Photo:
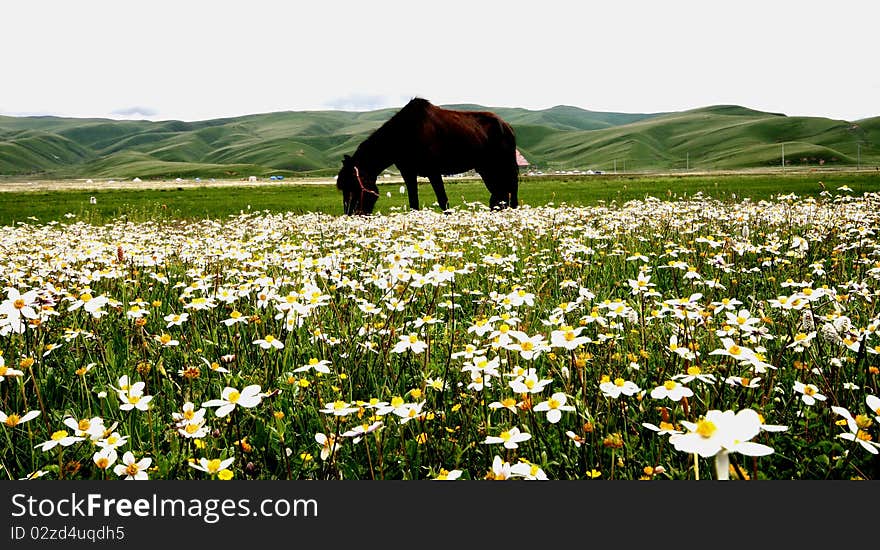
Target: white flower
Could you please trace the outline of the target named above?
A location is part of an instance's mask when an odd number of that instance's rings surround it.
[[[539,378],[535,369],[528,369],[524,375],[517,376],[513,381],[509,382],[509,385],[514,392],[519,393],[540,393],[548,384],[552,383],[552,379],[539,379]]]
[[[276,349],[280,349],[284,348],[284,343],[270,334],[261,339],[257,339],[252,342],[258,345],[263,349],[268,349],[272,348]]]
[[[510,471],[511,475],[524,478],[526,480],[547,480],[548,478],[545,472],[538,465],[525,461],[521,461],[511,466]]]
[[[506,449],[514,449],[518,447],[518,443],[531,439],[531,434],[524,432],[520,432],[519,428],[514,427],[509,430],[503,431],[497,436],[488,436],[483,442],[487,444],[494,444],[499,443],[503,444]]]
[[[546,401],[544,401],[534,406],[533,410],[536,412],[546,412],[547,419],[551,423],[557,423],[561,418],[561,411],[575,411],[574,407],[570,405],[566,405],[566,395],[562,392],[556,392]]]
[[[97,440],[103,437],[105,431],[104,420],[100,417],[94,417],[90,419],[86,419],[78,420],[73,417],[67,417],[63,419],[63,424],[74,431],[74,435],[78,437],[87,437],[92,440]]]
[[[680,434],[685,433],[681,431],[676,429],[673,424],[661,421],[660,426],[647,422],[643,422],[641,425],[655,432],[659,435],[665,435]]]
[[[676,450],[696,454],[703,457],[715,457],[716,475],[718,479],[729,479],[729,453],[735,452],[750,456],[765,456],[775,452],[771,447],[749,441],[761,432],[761,419],[759,414],[751,409],[745,409],[735,413],[731,410],[724,411],[716,410],[709,410],[705,416],[696,423],[681,421],[682,425],[689,430],[686,434],[672,434],[669,440]]]
[[[139,461],[135,461],[134,455],[128,450],[123,456],[122,460],[123,464],[117,464],[113,470],[116,475],[123,476],[125,480],[148,480],[147,468],[152,464],[152,458],[148,457],[143,458]]]
[[[668,380],[662,385],[655,388],[651,391],[650,396],[655,399],[659,399],[668,398],[673,401],[679,401],[684,397],[690,397],[694,394],[692,390],[676,381],[672,380]]]
[[[331,414],[335,416],[346,416],[358,412],[359,408],[355,406],[351,406],[348,402],[341,400],[335,400],[337,401],[325,403],[324,408],[318,411],[327,414]]]
[[[506,480],[510,478],[512,474],[511,470],[511,466],[508,461],[503,461],[497,454],[494,458],[490,475],[491,479],[496,480]]]
[[[121,401],[120,410],[128,411],[136,408],[141,411],[146,411],[153,397],[148,395],[143,395],[144,382],[140,381],[131,386],[126,390],[117,390],[118,399]]]
[[[633,382],[619,377],[612,381],[603,376],[603,380],[598,386],[605,396],[617,399],[621,395],[630,396],[634,395],[640,391],[640,388]]]
[[[293,370],[293,372],[302,372],[314,369],[315,371],[327,374],[330,373],[330,364],[331,364],[329,360],[319,360],[316,358],[311,358],[308,363]]]
[[[403,424],[410,420],[423,418],[427,413],[422,411],[422,409],[426,402],[422,401],[417,403],[407,403],[395,408],[392,412],[401,418],[400,423]]]
[[[802,394],[801,398],[804,403],[809,406],[814,405],[816,401],[826,401],[826,396],[818,392],[818,387],[812,384],[805,384],[796,380],[793,387],[793,390]]]
[[[92,458],[95,466],[103,470],[106,470],[116,462],[118,455],[115,449],[108,447],[104,447],[94,453]]]
[[[43,451],[47,451],[57,446],[67,447],[77,442],[85,439],[84,437],[70,436],[66,430],[60,430],[55,432],[54,432],[49,440],[36,446],[35,448],[39,448]]]
[[[740,361],[747,361],[755,358],[755,352],[748,348],[739,346],[730,338],[721,338],[724,347],[719,349],[714,350],[708,354],[711,355],[720,355],[729,356]]]
[[[457,480],[461,475],[463,471],[455,469],[450,471],[441,468],[437,476],[432,479],[437,480]]]
[[[333,433],[328,436],[320,432],[315,435],[316,442],[322,446],[320,456],[322,460],[326,460],[331,454],[337,452],[341,445],[341,441],[339,441]]]
[[[858,443],[862,448],[874,455],[880,454],[880,444],[870,440],[870,436],[859,424],[858,419],[853,417],[849,411],[845,408],[836,406],[831,407],[833,412],[844,417],[848,428],[850,432],[838,434],[838,438]],[[870,419],[867,419],[867,423],[870,423]]]
[[[260,392],[261,388],[260,385],[249,385],[240,392],[236,389],[228,386],[224,388],[221,394],[221,399],[210,400],[202,403],[202,407],[218,407],[216,414],[217,417],[223,417],[227,415],[237,406],[248,408],[256,407],[260,403],[263,396]]]
[[[551,331],[551,337],[550,346],[557,348],[562,348],[568,350],[572,350],[583,344],[589,342],[589,338],[579,335],[585,327],[574,328],[570,326],[563,326],[558,330]]]
[[[384,426],[383,421],[376,421],[371,424],[363,423],[365,424],[360,424],[351,429],[346,431],[341,434],[342,437],[348,437],[352,438],[352,442],[356,444],[366,435]]]
[[[22,416],[14,413],[8,415],[0,410],[0,424],[3,424],[8,427],[11,428],[29,421],[39,416],[40,412],[39,410],[32,410]]]
[[[411,351],[416,354],[421,353],[427,349],[427,343],[419,339],[417,335],[413,334],[409,334],[407,335],[400,335],[398,343],[390,350],[394,353],[402,353],[406,351]]]
[[[870,394],[866,396],[866,403],[869,408],[876,414],[875,419],[880,424],[880,397]]]
[[[169,328],[173,326],[180,326],[187,321],[189,314],[187,313],[183,313],[179,314],[170,314],[166,315],[163,319],[167,322],[166,328]]]
[[[189,462],[189,465],[195,469],[202,471],[211,475],[215,475],[222,470],[226,469],[235,461],[234,457],[223,460],[217,459],[209,460],[205,458],[200,458],[198,463]]]

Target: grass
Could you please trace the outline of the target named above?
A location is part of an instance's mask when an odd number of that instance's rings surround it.
[[[156,219],[219,219],[245,211],[292,212],[296,213],[317,212],[335,215],[342,214],[341,197],[334,185],[284,184],[255,187],[210,187],[127,190],[71,191],[0,193],[0,224],[8,225],[34,217],[41,221],[66,221],[65,214],[74,214],[78,220],[101,223],[121,218],[137,221]],[[546,177],[521,177],[520,198],[523,203],[538,207],[550,203],[588,206],[603,202],[622,204],[626,201],[648,197],[667,199],[704,194],[718,199],[747,198],[757,201],[791,193],[805,197],[819,197],[824,188],[831,191],[845,184],[858,194],[880,190],[880,172],[838,173],[802,173],[781,174],[689,176],[656,176],[622,175]],[[447,191],[452,207],[489,200],[485,188],[480,180],[447,181]],[[386,212],[407,206],[406,196],[399,193],[400,183],[380,185],[382,196],[376,208]],[[435,199],[429,185],[420,186],[420,202],[429,208]],[[96,204],[90,204],[90,197],[95,197]]]
[[[241,196],[219,189],[209,219],[192,218],[182,202],[158,211],[153,200],[137,203],[129,218],[25,224],[3,228],[0,318],[0,474],[11,478],[116,479],[130,475],[154,479],[507,479],[512,477],[564,479],[878,479],[878,378],[880,374],[876,281],[880,273],[877,198],[836,188],[875,185],[870,181],[825,178],[829,194],[804,197],[816,182],[755,180],[746,194],[740,178],[718,192],[738,194],[719,200],[695,195],[711,178],[665,200],[647,199],[614,204],[600,186],[591,195],[566,192],[588,186],[584,180],[534,182],[535,196],[558,204],[495,213],[473,203],[444,216],[430,210],[364,217],[255,212],[225,217],[223,211],[258,201],[260,188]],[[668,183],[606,178],[620,193],[665,192]],[[592,206],[560,206],[562,193]],[[756,188],[775,196],[759,202]],[[479,191],[476,182],[455,189]]]

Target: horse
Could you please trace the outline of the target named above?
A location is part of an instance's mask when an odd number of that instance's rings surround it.
[[[379,174],[392,164],[396,166],[404,180],[410,209],[419,210],[417,177],[422,176],[429,179],[441,210],[447,211],[449,203],[442,176],[461,173],[473,169],[479,174],[490,194],[489,205],[492,210],[518,206],[519,168],[516,157],[515,135],[511,126],[494,113],[486,111],[463,111],[437,107],[425,99],[416,97],[411,100],[358,146],[353,155],[344,155],[341,168],[336,179],[336,186],[343,194],[343,208],[346,215],[359,214],[371,214],[379,197],[376,181]]]

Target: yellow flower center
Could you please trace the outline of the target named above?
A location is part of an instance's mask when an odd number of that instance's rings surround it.
[[[551,397],[548,401],[548,405],[550,409],[555,409],[559,408],[561,404],[558,400]]]
[[[207,462],[207,469],[209,473],[214,474],[218,471],[220,467],[221,461],[220,459],[213,459]]]
[[[732,355],[738,355],[741,353],[741,349],[738,345],[734,344],[729,348],[728,352]]]
[[[20,298],[15,300],[13,304],[16,309],[22,309],[25,305],[25,301]]]
[[[80,431],[87,431],[90,427],[90,421],[86,419],[85,419],[78,421],[78,426],[77,426]]]
[[[815,394],[816,393],[816,389],[811,385],[806,385],[804,388],[804,394],[811,396]]]
[[[701,370],[699,366],[693,365],[687,368],[687,374],[692,376],[696,376],[701,374]]]
[[[712,422],[704,419],[700,419],[697,424],[696,433],[705,438],[711,437],[717,429],[717,426]]]
[[[5,425],[9,427],[13,427],[19,423],[20,419],[19,415],[15,414],[10,414],[12,415],[8,415],[5,421]]]
[[[504,431],[499,434],[499,437],[505,442],[510,440],[511,436],[511,435],[508,431]]]
[[[232,390],[234,391],[231,391],[228,397],[228,401],[231,403],[235,403],[239,400],[240,396],[240,393],[236,390]]]
[[[664,385],[665,389],[669,390],[673,390],[677,385],[676,381],[669,380],[665,382],[664,381]]]
[[[614,384],[619,387],[620,387],[624,386],[625,382],[625,381],[623,378],[619,377],[614,380]]]
[[[109,465],[109,459],[106,457],[99,457],[95,462],[96,466],[101,469],[106,469]]]
[[[133,476],[137,475],[139,471],[139,466],[135,463],[131,463],[133,464],[128,465],[125,471],[127,475],[132,476]]]
[[[60,430],[55,432],[51,435],[51,439],[55,441],[59,441],[63,439],[68,436],[68,434],[66,430]]]

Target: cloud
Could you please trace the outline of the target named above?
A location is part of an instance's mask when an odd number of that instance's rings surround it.
[[[401,106],[409,98],[397,97],[375,94],[376,95],[354,93],[344,96],[334,98],[324,102],[324,106],[335,110],[358,111],[368,111],[385,108]]]
[[[157,110],[149,107],[139,106],[130,106],[112,111],[111,114],[125,117],[152,117],[158,114]]]

